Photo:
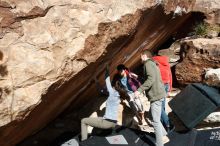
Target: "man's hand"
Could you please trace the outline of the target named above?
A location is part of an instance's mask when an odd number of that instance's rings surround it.
[[[137,77],[139,76],[134,73],[130,72],[129,76],[130,74],[130,77],[136,78],[135,79],[139,78]]]
[[[135,91],[134,93],[137,98],[140,94],[140,92],[139,91]]]
[[[109,66],[107,62],[106,64],[105,73],[105,79],[110,76],[109,70]]]

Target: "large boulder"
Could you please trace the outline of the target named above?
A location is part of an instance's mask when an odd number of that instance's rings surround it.
[[[169,58],[169,62],[171,66],[173,66],[177,64],[179,62],[180,58],[179,51],[180,53],[180,48],[181,44],[180,41],[177,41],[173,43],[169,48],[161,50],[158,51],[158,55],[164,56],[168,56]]]
[[[172,20],[172,16],[165,15],[162,8],[154,7],[157,1],[139,0],[123,0],[117,1],[101,0],[61,0],[31,0],[27,1],[19,0],[1,0],[0,3],[0,110],[0,145],[5,146],[14,145],[26,137],[43,127],[52,120],[72,103],[74,102],[73,106],[89,100],[91,94],[94,95],[96,90],[92,80],[93,76],[100,75],[104,62],[115,59],[112,68],[118,63],[129,63],[128,65],[132,66],[137,62],[138,48],[147,37],[150,43],[146,43],[150,49],[164,41],[174,33],[190,15],[185,15]],[[191,8],[187,12],[193,11],[208,12],[200,7],[203,3],[199,0],[192,3],[185,3]],[[217,7],[210,5],[209,10],[215,12]],[[128,41],[132,42],[130,46],[123,47]],[[168,9],[170,5],[165,5],[165,9],[172,12],[172,9]],[[214,15],[217,21],[217,12]],[[217,0],[216,5],[220,6]],[[172,6],[177,5],[172,2]],[[120,55],[115,57],[117,53]],[[146,10],[151,7],[153,8]]]
[[[0,82],[0,127],[0,146],[10,146],[15,144],[20,141],[25,137],[35,132],[57,116],[61,112],[70,105],[74,98],[73,95],[78,95],[81,88],[90,82],[91,76],[90,72],[94,73],[98,67],[91,67],[82,74],[83,80],[78,77],[72,78],[76,75],[91,63],[95,61],[106,52],[106,47],[120,37],[129,35],[137,25],[139,19],[141,15],[137,10],[150,6],[145,0],[115,1],[109,1],[105,0],[101,1],[93,0],[92,1],[70,0],[43,0],[45,1],[37,0],[21,1],[12,0],[8,1],[0,1]],[[75,81],[67,86],[71,79]]]
[[[100,73],[100,65],[106,60],[113,57],[115,51],[120,50],[120,46],[124,43],[125,38],[132,34],[136,33],[135,29],[138,25],[140,19],[143,14],[138,9],[144,9],[150,7],[153,3],[143,0],[133,1],[135,0],[127,1],[83,1],[79,0],[73,1],[68,0],[58,1],[27,1],[0,1],[1,17],[1,35],[0,44],[1,78],[0,82],[1,86],[0,115],[1,119],[0,124],[2,127],[0,130],[0,145],[4,146],[13,145],[20,141],[25,137],[35,132],[44,126],[53,119],[74,101],[74,105],[81,104],[76,101],[85,101],[93,95],[96,90],[92,89],[87,92],[84,91],[91,82],[93,76]],[[102,57],[108,54],[104,61]],[[160,10],[156,14],[162,14]],[[111,43],[112,47],[108,47]]]
[[[188,12],[192,11],[203,12],[206,17],[207,17],[206,21],[211,24],[220,24],[220,11],[219,7],[220,5],[220,1],[218,0],[177,0],[179,1],[173,0],[162,0],[165,6],[165,11],[168,13],[173,12],[181,15]]]
[[[205,71],[209,68],[219,68],[220,66],[220,56],[219,58],[220,50],[220,38],[209,39],[205,38],[199,38],[195,39],[190,39],[183,41],[181,46],[180,53],[182,62],[177,65],[176,68],[176,72],[175,72],[178,82],[182,84],[186,84],[198,82],[203,82],[205,79]]]

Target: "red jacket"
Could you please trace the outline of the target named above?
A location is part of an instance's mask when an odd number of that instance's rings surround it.
[[[157,64],[160,70],[162,80],[164,84],[168,83],[170,86],[170,90],[168,91],[171,91],[172,87],[172,75],[169,62],[169,58],[166,56],[154,56],[153,59]]]

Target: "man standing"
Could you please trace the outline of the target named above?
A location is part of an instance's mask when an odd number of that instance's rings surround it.
[[[166,107],[165,109],[166,102],[166,98],[169,94],[170,90],[171,92],[172,86],[172,75],[169,62],[169,58],[166,56],[155,56],[151,58],[157,63],[157,65],[159,68],[162,80],[164,84],[165,89],[167,96],[165,96],[163,101],[162,104],[162,108],[161,121],[162,123],[165,127],[168,133],[172,129],[171,126],[169,118],[166,112]]]
[[[154,129],[156,137],[156,146],[163,146],[163,136],[165,136],[167,134],[163,126],[162,125],[160,120],[162,107],[162,103],[163,99],[166,95],[166,94],[162,80],[160,74],[160,72],[155,62],[151,60],[152,56],[151,52],[147,51],[149,50],[143,50],[141,54],[141,59],[144,64],[144,71],[145,81],[138,89],[135,93],[137,97],[140,93],[146,92],[146,96],[147,96],[150,102],[150,113],[152,118],[152,122]]]

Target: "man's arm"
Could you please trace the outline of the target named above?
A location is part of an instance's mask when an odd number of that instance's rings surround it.
[[[110,79],[109,67],[107,63],[105,70],[105,80],[107,89],[110,94],[111,92],[112,94],[113,90]]]
[[[100,84],[96,76],[95,75],[94,79],[96,86],[96,88],[100,95],[105,96],[107,96],[109,94],[105,86],[104,87],[100,85]]]
[[[146,74],[147,78],[143,84],[138,88],[138,91],[142,93],[146,90],[148,90],[152,85],[155,79],[155,73],[154,69],[155,70],[153,65],[151,64],[154,62],[149,61],[147,62],[146,62],[144,67],[146,68]]]
[[[133,78],[137,79],[138,77],[138,75],[132,72],[131,71],[129,75]]]

